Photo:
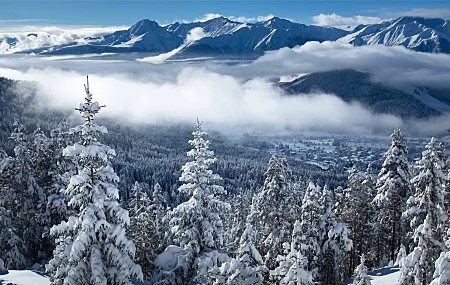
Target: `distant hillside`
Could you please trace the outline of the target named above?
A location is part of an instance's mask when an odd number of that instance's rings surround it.
[[[316,91],[321,91],[327,93],[332,93],[347,102],[351,102],[355,101],[360,103],[376,113],[390,113],[405,118],[411,117],[420,118],[441,115],[443,112],[430,106],[426,100],[418,100],[423,98],[421,98],[397,89],[385,86],[379,83],[371,82],[369,73],[360,72],[352,70],[334,70],[336,71],[321,72],[309,74],[290,82],[280,84],[280,87],[285,90],[287,94],[294,95],[301,93],[308,93]],[[440,101],[440,105],[450,105],[450,90],[432,90],[427,94]]]

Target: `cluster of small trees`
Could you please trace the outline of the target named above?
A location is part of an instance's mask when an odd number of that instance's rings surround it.
[[[0,258],[8,269],[24,269],[36,263],[46,269],[53,284],[130,284],[130,278],[145,279],[155,284],[341,284],[347,277],[354,276],[354,284],[369,285],[368,269],[395,263],[401,265],[401,284],[446,284],[450,278],[450,232],[447,225],[449,183],[447,162],[442,145],[433,138],[427,146],[422,158],[414,168],[407,158],[407,145],[398,128],[392,135],[392,145],[386,154],[384,164],[375,180],[370,164],[363,176],[352,167],[345,188],[330,189],[327,185],[320,187],[311,181],[302,183],[293,175],[285,159],[272,155],[268,163],[263,187],[257,191],[244,190],[231,196],[223,186],[222,179],[213,169],[216,159],[199,121],[189,143],[193,147],[187,154],[189,161],[183,166],[178,190],[180,203],[171,207],[166,198],[165,191],[157,182],[150,192],[136,182],[123,203],[119,202],[119,179],[111,165],[111,160],[116,154],[114,150],[100,142],[107,129],[94,123],[95,116],[103,107],[93,100],[87,83],[85,101],[77,108],[85,122],[73,129],[62,123],[48,138],[39,130],[27,135],[18,121],[10,138],[16,146],[12,158],[0,151]]]

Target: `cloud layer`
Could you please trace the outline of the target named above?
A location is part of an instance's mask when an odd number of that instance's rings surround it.
[[[200,22],[206,22],[206,21],[221,17],[225,17],[233,21],[245,23],[261,22],[269,20],[275,16],[271,14],[270,14],[263,16],[245,17],[247,16],[225,16],[221,14],[213,13],[206,13],[206,14],[199,18],[197,18],[193,21]]]
[[[383,21],[380,17],[361,16],[359,15],[351,17],[344,17],[334,13],[330,14],[320,14],[312,17],[314,24],[321,26],[330,26],[339,28],[347,30],[353,30],[357,25],[364,24],[364,25],[381,23]]]
[[[98,101],[107,105],[104,114],[116,117],[121,116],[130,120],[150,123],[163,122],[192,122],[198,117],[208,123],[255,127],[289,127],[297,129],[325,130],[335,132],[369,132],[373,130],[389,132],[396,126],[405,126],[428,133],[443,130],[447,127],[448,118],[436,120],[432,122],[416,121],[405,122],[398,118],[388,115],[374,114],[361,106],[344,102],[331,94],[306,94],[302,96],[283,96],[282,91],[272,84],[274,78],[292,78],[301,74],[328,70],[349,68],[373,73],[373,80],[394,86],[420,85],[434,87],[450,87],[450,55],[418,53],[399,47],[370,46],[356,47],[329,42],[322,43],[312,42],[300,47],[269,52],[253,62],[228,64],[222,61],[169,61],[159,65],[152,65],[148,63],[114,59],[94,60],[87,58],[49,60],[42,57],[0,57],[0,75],[16,79],[36,81],[40,83],[39,97],[41,101],[56,108],[71,109],[83,99],[83,84],[86,73],[90,75],[92,91]]]
[[[400,13],[400,16],[411,16],[415,17],[434,18],[441,18],[445,20],[450,20],[450,10],[448,9],[413,9],[413,10]]]
[[[89,37],[97,37],[119,30],[127,29],[128,27],[121,26],[101,27],[66,27],[44,26],[8,26],[0,28],[0,53],[11,53],[51,46],[72,43],[82,44],[85,42],[84,38]],[[8,38],[12,38],[15,39],[16,43],[12,45],[8,44]]]

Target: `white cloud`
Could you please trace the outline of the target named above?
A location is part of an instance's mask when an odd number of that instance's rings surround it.
[[[370,24],[375,24],[380,23],[384,20],[378,17],[362,16],[359,15],[351,17],[344,17],[334,13],[330,14],[320,14],[312,17],[313,21],[316,25],[325,26],[329,26],[336,27],[344,29],[352,29],[358,25],[363,24],[365,25]]]
[[[76,43],[81,44],[85,43],[84,37],[97,37],[119,30],[128,29],[129,27],[122,26],[100,27],[87,27],[65,26],[61,27],[51,26],[9,26],[0,28],[0,53],[11,53],[46,47],[71,43],[75,42]],[[13,45],[7,44],[7,38],[14,38],[17,42]]]
[[[269,20],[275,16],[271,14],[260,16],[249,17],[243,16],[225,16],[221,14],[213,13],[208,13],[199,18],[197,18],[193,21],[198,22],[205,22],[216,18],[223,17],[227,18],[233,21],[245,23],[261,22]],[[182,21],[185,22],[187,21]]]
[[[250,17],[240,16],[230,16],[226,18],[228,18],[233,21],[245,23],[262,22],[272,19],[275,16],[271,14],[267,14],[269,15],[263,16]]]
[[[208,13],[204,14],[201,18],[197,18],[193,21],[196,22],[204,22],[217,18],[222,17],[223,15],[215,13]]]
[[[239,126],[289,126],[301,129],[318,129],[335,131],[364,131],[375,129],[389,131],[397,125],[401,127],[411,126],[411,130],[420,130],[429,133],[447,128],[448,118],[429,122],[419,121],[403,121],[393,116],[374,114],[359,105],[346,103],[331,94],[310,94],[302,96],[283,96],[281,90],[271,84],[273,77],[288,78],[307,73],[347,68],[370,72],[375,81],[399,87],[413,85],[450,88],[450,56],[445,54],[431,54],[415,52],[402,47],[368,46],[357,47],[329,42],[320,43],[311,42],[299,47],[268,52],[254,62],[231,64],[221,61],[191,62],[187,63],[170,61],[164,64],[150,65],[145,63],[117,60],[91,60],[86,58],[49,61],[39,58],[11,55],[0,57],[0,74],[9,78],[37,81],[42,85],[40,100],[57,108],[72,109],[82,98],[82,83],[86,74],[90,75],[94,96],[107,106],[104,113],[110,116],[122,115],[127,118],[143,122],[190,122],[199,117],[206,122]]]
[[[256,78],[249,80],[242,80],[238,77],[220,74],[199,66],[187,67],[183,63],[180,70],[174,72],[174,63],[163,65],[146,65],[145,69],[136,68],[139,63],[133,63],[134,68],[128,67],[129,62],[123,63],[98,61],[104,73],[89,71],[91,88],[96,100],[107,106],[103,114],[115,117],[119,116],[136,121],[153,123],[162,122],[192,122],[198,117],[211,124],[238,126],[269,127],[283,127],[288,126],[298,129],[328,130],[348,132],[369,132],[372,127],[376,128],[389,129],[403,124],[402,120],[390,115],[374,114],[357,104],[349,104],[332,95],[319,93],[300,96],[283,96],[281,90],[273,86],[271,82],[262,78]],[[59,109],[71,109],[78,104],[83,97],[82,86],[85,75],[85,71],[63,70],[58,67],[42,67],[13,69],[0,67],[0,74],[7,77],[38,82],[41,86],[38,93],[41,102]],[[159,81],[152,77],[153,73],[162,69],[175,75],[171,80]],[[126,73],[128,68],[142,72],[147,74],[139,76]],[[85,61],[84,66],[93,66],[93,62]],[[109,72],[105,74],[105,66],[109,66]]]
[[[242,77],[250,76],[265,77],[287,76],[292,75],[340,69],[353,69],[373,73],[373,80],[392,86],[418,86],[443,87],[450,88],[450,55],[446,54],[422,53],[410,50],[402,46],[388,47],[381,45],[354,46],[347,44],[341,44],[334,42],[308,42],[304,45],[291,48],[283,48],[279,50],[266,52],[263,56],[248,65],[232,66],[225,68],[221,67],[222,72]]]
[[[189,32],[186,37],[186,44],[193,43],[191,42],[197,41],[201,39],[207,35],[201,27],[196,27],[189,31]]]
[[[448,9],[413,9],[413,10],[400,13],[400,16],[412,16],[416,17],[433,18],[441,18],[446,20],[450,20],[450,10]]]

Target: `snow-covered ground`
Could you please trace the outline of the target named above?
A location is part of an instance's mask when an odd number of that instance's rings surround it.
[[[26,270],[10,270],[8,274],[4,275],[0,275],[0,285],[50,285],[50,280],[45,275],[41,273],[36,271]]]
[[[372,285],[397,285],[400,273],[398,267],[386,267],[371,272],[368,274],[371,278],[372,280],[371,281]]]
[[[4,275],[0,275],[0,285],[49,285],[50,283],[49,279],[41,273],[34,271],[26,270],[22,271],[14,270],[10,270],[8,274]],[[386,267],[368,273],[371,278],[372,285],[398,285],[399,268],[395,267]],[[135,284],[139,284],[137,281]],[[351,284],[351,282],[347,284]]]
[[[398,267],[385,267],[369,272],[368,275],[370,276],[371,282],[372,285],[398,285],[399,283],[398,281],[400,273]],[[344,285],[348,285],[352,284],[352,279],[348,279],[344,284]]]

